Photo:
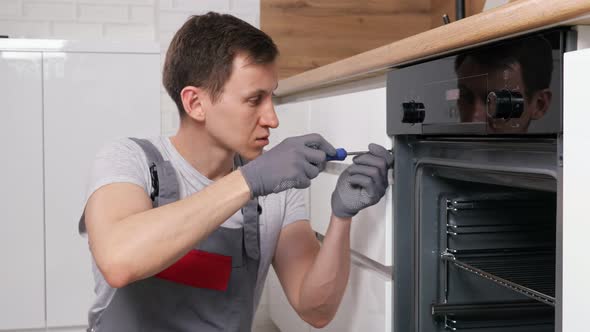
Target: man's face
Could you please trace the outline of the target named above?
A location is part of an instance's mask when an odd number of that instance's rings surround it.
[[[458,85],[460,96],[457,102],[462,122],[487,122],[488,130],[492,132],[513,133],[526,132],[531,120],[542,118],[547,110],[551,99],[551,92],[547,89],[535,92],[532,97],[527,95],[521,65],[516,62],[508,63],[492,68],[484,66],[474,61],[472,57],[467,57],[457,70],[457,74],[460,78]],[[524,98],[524,107],[522,115],[518,118],[510,119],[495,119],[488,116],[488,106],[486,102],[489,92],[507,90],[520,93]]]
[[[234,58],[232,74],[224,86],[222,93],[216,102],[212,103],[207,97],[202,104],[206,113],[205,124],[206,130],[216,143],[227,150],[236,152],[247,159],[251,160],[261,154],[263,149],[269,142],[270,129],[278,127],[279,122],[275,112],[272,100],[272,93],[278,84],[276,67],[274,63],[261,65],[253,63],[245,54],[239,54]]]

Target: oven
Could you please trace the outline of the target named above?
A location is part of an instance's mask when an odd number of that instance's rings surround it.
[[[394,191],[394,268],[393,323],[395,332],[487,331],[492,332],[561,331],[561,238],[563,115],[562,99],[563,53],[575,47],[576,31],[560,28],[527,35],[460,52],[453,55],[396,69],[387,77],[387,133],[393,138],[395,150]]]

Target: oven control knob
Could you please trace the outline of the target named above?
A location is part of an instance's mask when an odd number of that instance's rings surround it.
[[[402,103],[402,123],[409,123],[413,124],[418,123],[422,123],[425,118],[425,108],[423,103],[417,102],[413,101]]]
[[[522,115],[524,108],[524,100],[522,94],[516,91],[503,90],[499,91],[493,91],[488,94],[487,98],[488,112],[488,117],[496,119],[505,119],[518,118]]]

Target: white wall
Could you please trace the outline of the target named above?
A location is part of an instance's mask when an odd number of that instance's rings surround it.
[[[162,51],[162,61],[174,33],[190,15],[213,11],[229,13],[239,17],[259,28],[260,0],[0,0],[0,35],[8,35],[12,38],[23,38],[130,41],[152,41],[160,43]],[[162,122],[162,133],[168,135],[175,133],[178,123],[177,111],[173,102],[162,88],[161,100]]]

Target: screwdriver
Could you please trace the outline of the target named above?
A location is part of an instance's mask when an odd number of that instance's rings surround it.
[[[337,148],[336,151],[336,155],[332,156],[327,156],[326,159],[328,161],[332,161],[336,160],[337,161],[341,161],[345,160],[347,156],[354,156],[364,154],[370,152],[368,151],[362,151],[348,152],[343,148]],[[392,152],[392,149],[387,151]]]

